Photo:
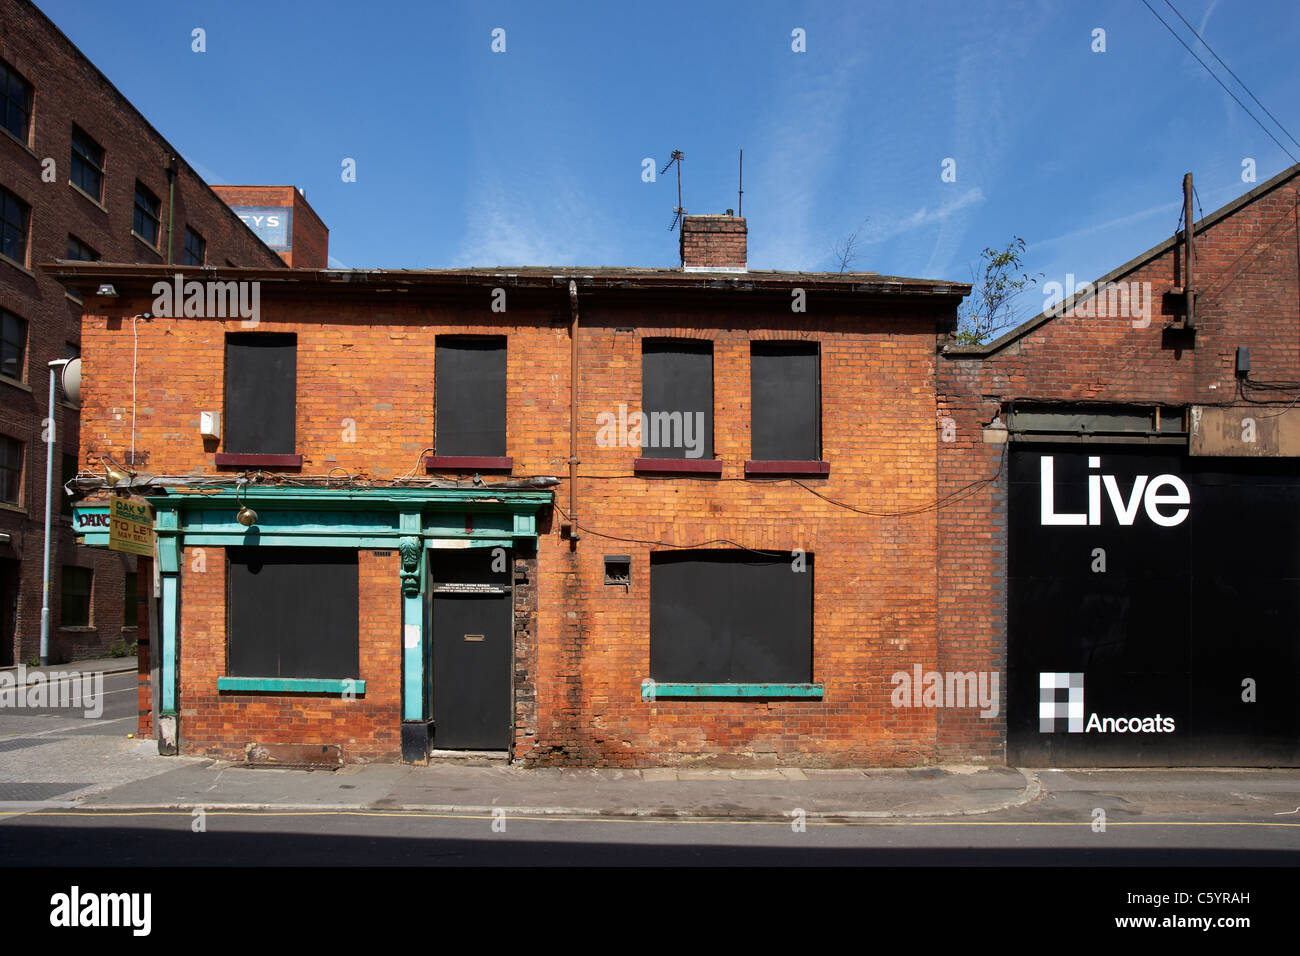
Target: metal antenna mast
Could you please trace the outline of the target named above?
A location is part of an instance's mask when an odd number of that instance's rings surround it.
[[[739,186],[738,197],[737,216],[743,219],[743,148],[739,152]]]
[[[673,150],[670,159],[660,171],[661,176],[676,163],[677,171],[678,203],[674,210],[674,218],[668,229],[670,231],[677,226],[685,211],[682,205],[681,180],[681,163],[684,158],[684,153],[679,150]]]

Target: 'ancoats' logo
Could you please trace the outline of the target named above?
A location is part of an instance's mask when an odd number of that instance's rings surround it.
[[[1064,730],[1069,733],[1175,733],[1175,719],[1158,714],[1148,717],[1102,717],[1095,713],[1090,713],[1085,723],[1084,688],[1084,674],[1080,672],[1039,672],[1039,724],[1041,733],[1055,733]]]

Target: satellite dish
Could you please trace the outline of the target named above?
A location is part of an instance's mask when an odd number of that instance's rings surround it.
[[[74,404],[80,404],[81,372],[81,358],[76,358],[64,365],[61,375],[61,386],[68,400]]]

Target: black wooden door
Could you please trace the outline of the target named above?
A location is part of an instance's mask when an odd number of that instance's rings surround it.
[[[509,553],[500,548],[431,553],[429,590],[433,654],[432,669],[433,747],[437,749],[503,750],[509,747],[512,730],[511,691],[512,649],[510,567]]]
[[[10,560],[0,560],[0,667],[10,666],[14,665],[14,647],[16,610],[18,590],[18,562]]]

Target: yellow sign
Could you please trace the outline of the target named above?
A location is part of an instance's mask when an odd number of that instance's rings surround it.
[[[153,511],[147,502],[125,498],[115,497],[112,502],[110,521],[109,549],[111,550],[146,556],[153,556]]]

